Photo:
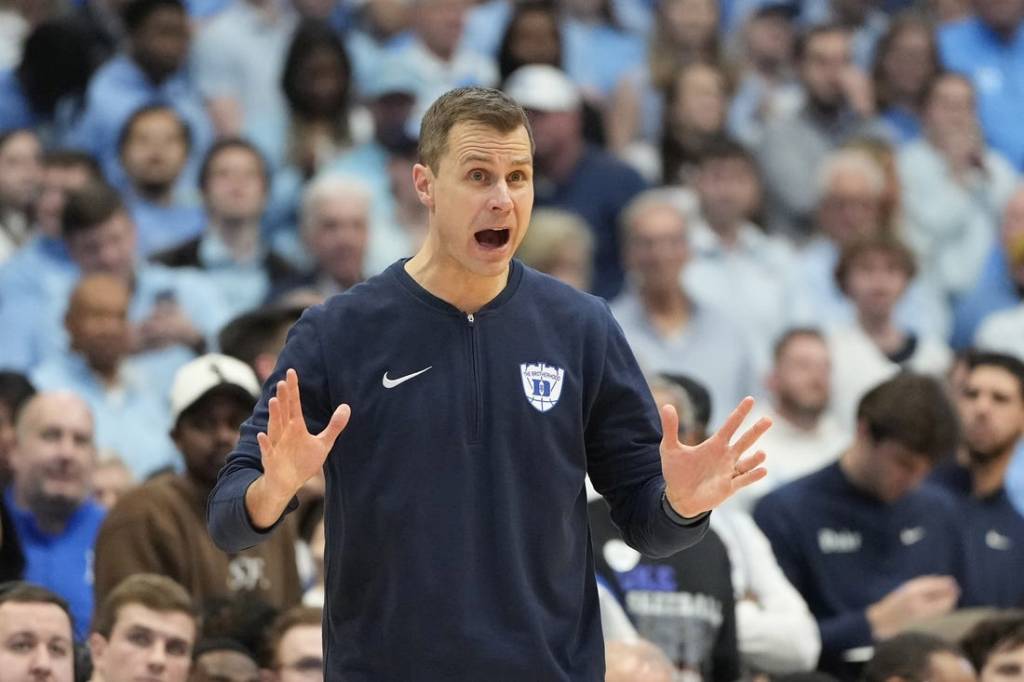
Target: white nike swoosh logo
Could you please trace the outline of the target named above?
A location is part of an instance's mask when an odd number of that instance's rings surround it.
[[[385,389],[390,389],[426,372],[432,368],[432,366],[428,366],[428,367],[416,372],[400,377],[391,380],[388,376],[388,372],[386,371],[382,379],[382,383]]]

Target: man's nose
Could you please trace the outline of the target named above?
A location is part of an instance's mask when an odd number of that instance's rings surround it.
[[[512,200],[508,185],[505,181],[501,181],[496,184],[490,200],[490,209],[505,212],[510,211],[512,207]]]

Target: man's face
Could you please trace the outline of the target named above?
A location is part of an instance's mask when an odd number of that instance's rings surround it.
[[[0,606],[0,671],[4,682],[72,682],[74,678],[74,654],[71,622],[66,613],[55,604],[43,603],[21,603],[7,602]]]
[[[312,682],[312,680],[321,680],[323,676],[323,664],[322,631],[320,626],[312,625],[300,625],[287,630],[278,647],[277,659],[278,665],[277,682]]]
[[[858,238],[876,233],[880,228],[880,196],[872,186],[870,179],[863,174],[852,170],[844,170],[836,173],[819,204],[818,211],[818,221],[821,231],[837,245],[842,246]]]
[[[105,371],[113,371],[129,351],[129,332],[128,313],[130,294],[126,285],[120,279],[103,277],[88,280],[79,285],[72,297],[65,320],[70,337],[72,348],[82,354],[92,367]]]
[[[221,651],[210,651],[203,654],[196,660],[189,682],[260,682],[260,671],[256,664],[251,657],[237,651],[225,650]]]
[[[712,226],[725,225],[732,225],[745,220],[750,216],[760,202],[760,187],[756,172],[749,162],[742,158],[730,159],[711,159],[701,164],[696,179],[696,187],[703,216]]]
[[[679,211],[667,206],[652,206],[639,213],[629,227],[625,245],[625,262],[627,271],[642,289],[654,291],[669,291],[679,288],[680,275],[689,257],[689,249],[687,241],[687,226],[684,218]]]
[[[173,185],[186,164],[188,157],[188,143],[180,119],[172,110],[158,110],[147,113],[135,121],[125,142],[121,157],[123,165],[133,185],[141,190],[152,192],[165,191]]]
[[[215,389],[181,414],[171,436],[184,457],[186,468],[195,480],[212,487],[228,455],[236,444],[241,424],[250,416],[253,406],[253,400],[242,401],[241,396],[232,391]]]
[[[888,318],[909,283],[907,273],[897,256],[880,250],[863,252],[852,262],[846,275],[845,287],[847,294],[854,304],[859,313],[872,319]]]
[[[467,6],[466,0],[417,0],[416,13],[416,30],[423,42],[430,50],[443,57],[448,57],[454,53],[462,36]]]
[[[552,159],[562,154],[568,141],[581,139],[582,131],[581,115],[579,111],[558,111],[546,112],[528,109],[528,113],[534,140],[536,158],[539,172],[543,172],[544,168],[543,164],[549,164]]]
[[[877,442],[868,439],[868,463],[865,482],[870,491],[882,502],[892,503],[902,498],[917,488],[934,467],[931,461],[923,454],[914,452],[902,445],[887,439]]]
[[[92,178],[91,172],[84,166],[54,166],[44,168],[40,192],[35,205],[35,216],[40,233],[50,237],[59,237],[61,230],[61,217],[68,193],[84,188]]]
[[[11,136],[0,149],[0,206],[16,208],[20,210],[27,210],[36,198],[42,177],[41,148],[38,140],[34,134],[27,132],[19,132]]]
[[[809,98],[820,107],[834,109],[841,107],[844,101],[843,77],[850,64],[849,38],[843,33],[836,30],[814,36],[809,42],[799,66],[801,78]]]
[[[107,273],[118,277],[128,283],[133,278],[136,247],[136,239],[135,226],[125,211],[119,211],[101,224],[74,234],[68,240],[68,248],[72,258],[80,268],[83,275],[95,273]]]
[[[207,210],[212,216],[229,221],[248,221],[258,219],[262,214],[267,198],[266,180],[261,160],[250,150],[240,147],[228,147],[216,155],[209,164],[205,193]]]
[[[191,615],[180,612],[159,612],[136,603],[124,605],[118,612],[109,640],[94,632],[89,641],[95,669],[106,682],[186,682],[191,665],[191,653],[195,638],[195,624]]]
[[[171,7],[161,7],[154,10],[131,37],[131,44],[133,56],[143,70],[159,79],[165,78],[182,68],[187,58],[191,39],[188,19],[184,10]]]
[[[806,334],[793,337],[786,344],[776,363],[770,384],[776,400],[784,409],[817,417],[824,413],[830,399],[830,381],[831,365],[828,347],[821,338]]]
[[[480,276],[493,277],[505,273],[511,258],[525,236],[531,216],[534,195],[530,141],[525,126],[504,134],[488,126],[473,122],[455,124],[449,133],[447,153],[439,160],[437,172],[418,163],[414,168],[414,182],[421,201],[429,210],[430,240],[435,240],[438,256],[458,270]]]
[[[307,243],[319,269],[344,286],[350,286],[361,280],[369,232],[370,207],[367,200],[361,197],[337,195],[321,198],[312,209],[313,215],[307,219]]]
[[[56,513],[76,509],[91,492],[91,479],[95,462],[93,421],[87,406],[77,397],[62,393],[38,396],[29,402],[19,419],[17,442],[11,460],[15,488],[32,508],[52,510]]]
[[[998,647],[988,657],[983,666],[979,676],[979,682],[1024,682],[1024,644],[1019,643],[1011,645]]]
[[[943,651],[932,654],[929,658],[929,671],[926,679],[930,682],[977,682],[975,672],[970,662],[963,657],[952,653]]]
[[[972,460],[980,465],[1002,457],[1009,457],[1024,431],[1024,398],[1021,393],[1021,387],[1015,376],[1005,368],[989,365],[981,365],[970,371],[958,403],[965,441]]]

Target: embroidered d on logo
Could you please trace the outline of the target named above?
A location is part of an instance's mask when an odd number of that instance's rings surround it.
[[[565,370],[542,363],[525,363],[520,365],[522,382],[525,395],[531,405],[541,412],[545,412],[551,409],[558,403],[562,390]]]

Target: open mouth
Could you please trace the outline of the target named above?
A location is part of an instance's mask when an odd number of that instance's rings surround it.
[[[499,249],[505,246],[508,242],[510,238],[510,230],[507,228],[495,228],[477,231],[474,236],[479,245],[487,249]]]

